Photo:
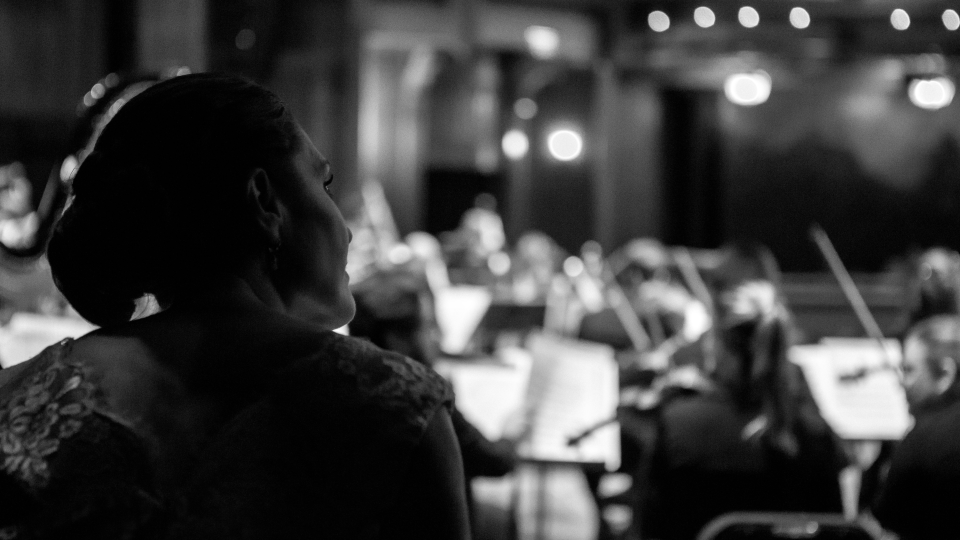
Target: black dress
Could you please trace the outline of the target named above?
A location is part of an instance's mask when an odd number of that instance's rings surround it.
[[[660,432],[651,470],[650,485],[643,512],[643,537],[677,540],[693,539],[710,520],[724,513],[736,511],[767,511],[842,512],[842,503],[838,475],[845,462],[835,435],[818,416],[803,418],[795,431],[800,450],[795,457],[789,457],[758,441],[743,439],[743,429],[756,415],[756,411],[741,411],[729,394],[719,390],[706,394],[678,397],[663,407],[660,425]]]
[[[422,365],[359,340],[328,332],[318,339],[313,354],[292,361],[270,380],[267,391],[248,402],[195,449],[178,485],[161,487],[154,481],[152,436],[140,428],[137,418],[123,418],[110,408],[100,374],[72,352],[71,339],[48,348],[2,389],[0,396],[0,495],[8,498],[0,507],[0,538],[92,538],[108,540],[123,538],[231,539],[260,538],[389,538],[383,519],[396,501],[414,452],[436,411],[452,406],[452,390],[442,378]]]
[[[960,537],[960,447],[960,398],[955,390],[916,412],[917,424],[896,447],[891,458],[889,472],[873,509],[875,516],[885,528],[898,533],[903,539],[954,538]]]

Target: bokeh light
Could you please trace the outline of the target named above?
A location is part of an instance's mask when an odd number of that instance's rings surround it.
[[[803,8],[799,7],[795,7],[790,11],[789,18],[791,25],[798,29],[804,29],[808,28],[811,22],[811,18],[809,12]]]
[[[583,140],[581,135],[577,132],[570,129],[559,129],[549,134],[547,141],[548,149],[552,157],[560,161],[570,161],[575,159],[580,156],[583,148]]]
[[[670,28],[670,18],[664,11],[652,11],[648,16],[648,24],[651,29],[656,32],[663,32]]]
[[[936,110],[945,107],[951,103],[955,93],[955,85],[948,77],[940,77],[931,78],[918,78],[911,81],[908,88],[908,95],[912,103],[918,107],[930,110]]]
[[[724,93],[728,100],[738,105],[745,106],[754,106],[766,102],[770,95],[772,83],[770,76],[762,70],[758,70],[751,73],[739,73],[729,76],[726,80],[724,86]]]
[[[890,22],[894,29],[902,31],[910,27],[910,18],[907,12],[902,9],[896,9],[891,13]]]
[[[244,50],[249,50],[256,44],[256,35],[254,31],[248,28],[244,28],[238,32],[235,38],[235,45],[237,49]]]
[[[942,20],[944,25],[948,30],[953,31],[957,30],[960,26],[960,15],[958,15],[958,12],[952,9],[948,9],[943,12],[942,16]]]
[[[568,256],[563,263],[563,269],[565,274],[569,277],[573,278],[583,273],[585,268],[583,262],[579,257],[573,256]]]
[[[714,25],[716,21],[716,17],[714,13],[710,8],[703,6],[694,9],[694,20],[697,25],[703,28],[708,28]]]
[[[529,147],[529,141],[527,135],[522,131],[518,129],[511,129],[505,133],[502,139],[502,149],[507,158],[514,160],[522,159],[527,154]]]
[[[530,120],[538,113],[538,107],[536,103],[533,99],[524,97],[516,100],[513,107],[514,112],[517,117],[524,120]]]
[[[738,15],[738,19],[741,25],[747,28],[753,28],[759,25],[760,20],[759,13],[753,7],[745,6],[740,8]]]
[[[533,25],[526,28],[524,32],[524,38],[527,44],[529,50],[534,57],[545,59],[551,58],[556,55],[559,45],[559,35],[556,29],[546,26]]]

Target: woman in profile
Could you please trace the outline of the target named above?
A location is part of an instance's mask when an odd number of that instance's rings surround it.
[[[677,398],[663,406],[658,444],[652,468],[651,489],[643,511],[644,538],[691,539],[713,518],[733,511],[840,512],[842,507],[838,473],[846,463],[838,440],[810,399],[801,373],[787,358],[790,324],[788,314],[770,281],[758,280],[742,282],[721,293],[718,304],[718,348],[713,390]]]
[[[450,421],[451,392],[447,384],[419,363],[331,331],[347,323],[355,313],[344,264],[351,235],[330,195],[331,167],[274,94],[242,78],[198,73],[161,81],[130,100],[107,125],[73,179],[73,196],[50,241],[48,255],[57,285],[80,314],[101,328],[91,334],[51,346],[35,358],[0,374],[0,499],[14,503],[0,505],[0,538],[466,538],[468,529],[460,453]]]

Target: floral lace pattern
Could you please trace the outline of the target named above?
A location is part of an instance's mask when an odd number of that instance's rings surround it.
[[[77,433],[83,424],[83,419],[93,411],[94,387],[81,366],[68,363],[62,359],[65,342],[50,348],[46,352],[50,358],[23,384],[17,385],[15,390],[4,402],[0,402],[0,469],[17,480],[29,490],[34,492],[46,486],[50,479],[49,459],[59,448],[61,442]]]

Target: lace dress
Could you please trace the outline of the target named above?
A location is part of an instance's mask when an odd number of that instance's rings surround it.
[[[111,411],[98,374],[71,353],[72,339],[47,348],[0,390],[0,539],[49,538],[234,538],[380,538],[382,519],[395,500],[414,451],[437,409],[453,405],[450,386],[431,370],[404,357],[383,351],[361,341],[330,333],[321,338],[314,354],[287,365],[274,379],[268,390],[219,427],[194,455],[176,489],[159,489],[155,477],[155,458],[150,441],[133,423]]]

